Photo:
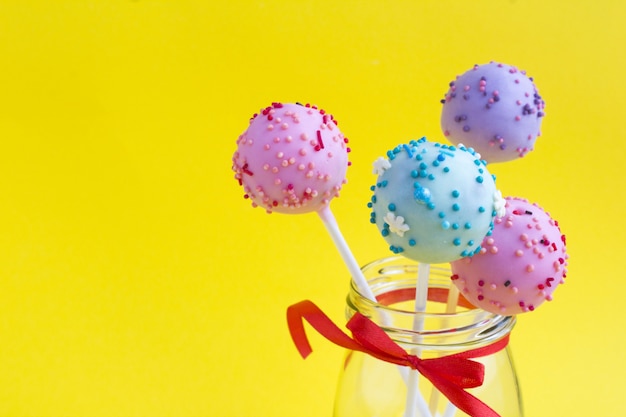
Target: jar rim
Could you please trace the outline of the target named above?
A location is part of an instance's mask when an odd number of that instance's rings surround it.
[[[378,309],[385,310],[392,312],[411,314],[418,314],[438,316],[457,315],[472,315],[479,314],[484,315],[484,313],[491,314],[497,317],[497,314],[487,312],[473,305],[460,294],[458,305],[466,308],[463,310],[458,310],[453,313],[439,312],[440,313],[428,312],[417,312],[370,300],[359,289],[355,281],[351,280],[351,290],[355,292],[365,302]],[[376,267],[387,264],[393,264],[400,265],[404,268],[404,272],[411,271],[417,276],[417,270],[419,263],[401,256],[390,256],[388,257],[380,258],[372,261],[362,266],[361,270],[365,273]],[[442,275],[451,270],[440,264],[430,265],[430,273]],[[445,299],[442,301],[442,293],[436,295],[431,300],[445,303]],[[379,271],[377,275],[391,275],[383,269]],[[369,284],[375,283],[375,278],[367,280]],[[385,293],[378,294],[374,291],[376,296],[385,295]],[[448,291],[446,288],[443,294],[447,295]],[[374,284],[373,291],[378,288]],[[429,287],[429,291],[433,289]],[[439,287],[444,289],[444,286]]]
[[[415,299],[415,293],[418,263],[402,256],[390,256],[373,260],[361,268],[377,300],[373,301],[360,292],[354,280],[351,280],[350,289],[347,299],[346,315],[349,317],[357,311],[369,317],[375,321],[397,341],[410,344],[431,345],[429,339],[436,340],[437,347],[469,346],[495,340],[509,333],[516,321],[515,316],[505,316],[486,311],[472,305],[460,295],[458,305],[462,307],[453,312],[427,310],[421,313],[395,304],[407,303]],[[452,287],[450,268],[440,264],[430,266],[428,299],[432,308],[433,302],[446,304],[448,291]],[[411,327],[411,323],[417,318],[428,324],[422,329],[416,330]],[[414,343],[415,335],[419,335],[420,343]]]

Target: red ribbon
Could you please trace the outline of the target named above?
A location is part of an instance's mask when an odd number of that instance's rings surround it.
[[[333,343],[347,349],[363,352],[386,362],[409,367],[419,372],[426,378],[459,409],[472,417],[500,417],[497,413],[483,402],[464,389],[481,386],[484,379],[484,364],[469,359],[487,356],[506,348],[509,339],[508,335],[489,345],[455,354],[429,359],[422,359],[408,353],[391,339],[380,327],[362,314],[357,312],[345,326],[351,331],[353,336],[349,336],[338,327],[311,301],[305,300],[291,306],[287,310],[287,321],[292,340],[303,358],[307,357],[312,351],[305,332],[303,320],[307,321],[316,331]]]

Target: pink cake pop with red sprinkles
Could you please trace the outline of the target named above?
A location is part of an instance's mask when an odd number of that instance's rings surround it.
[[[251,200],[254,207],[262,207],[269,213],[299,214],[315,212],[322,221],[361,292],[372,301],[375,297],[346,242],[330,209],[330,201],[338,195],[346,181],[349,148],[347,139],[339,129],[333,116],[316,106],[275,102],[251,117],[248,128],[237,138],[237,148],[232,158],[232,168],[235,173],[235,178],[244,189],[244,197]]]
[[[275,212],[294,214],[318,211],[327,206],[332,198],[337,197],[345,181],[347,168],[350,164],[347,155],[350,149],[347,145],[348,141],[340,131],[334,118],[323,110],[311,105],[273,103],[250,118],[250,123],[245,132],[240,135],[237,141],[237,149],[232,159],[235,178],[243,186],[245,193],[244,197],[250,199],[253,205],[265,208],[268,213]]]
[[[520,198],[506,197],[506,215],[495,219],[493,233],[483,239],[481,252],[470,258],[464,258],[451,263],[452,280],[468,301],[480,308],[497,314],[512,315],[533,311],[545,301],[552,301],[552,294],[558,285],[564,283],[567,271],[566,238],[561,232],[557,221],[553,220],[550,215],[537,205]]]
[[[461,143],[476,150],[490,163],[509,161],[522,157],[534,149],[535,142],[540,133],[541,122],[545,114],[545,103],[539,94],[532,79],[527,76],[525,71],[519,70],[513,66],[493,62],[483,65],[476,65],[450,83],[449,88],[442,101],[441,126],[444,134],[450,142],[457,145]]]

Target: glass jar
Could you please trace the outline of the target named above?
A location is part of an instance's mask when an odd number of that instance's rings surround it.
[[[447,304],[448,293],[452,285],[449,266],[430,265],[428,299],[425,312],[415,313],[415,298],[418,264],[403,257],[389,257],[375,261],[361,268],[377,298],[376,303],[365,298],[352,283],[347,299],[346,315],[349,319],[358,311],[380,326],[391,339],[408,352],[416,355],[423,359],[450,355],[490,345],[508,336],[515,323],[515,317],[498,315],[475,308],[461,296],[457,303]],[[412,377],[418,380],[419,394],[414,396],[421,405],[407,412],[408,375],[417,371],[389,363],[357,351],[348,351],[339,378],[334,407],[334,417],[404,417],[408,416],[427,417],[460,417],[468,415],[457,409],[422,376]],[[523,417],[520,393],[509,346],[495,353],[472,360],[482,363],[485,371],[483,385],[466,390],[488,405],[502,417]],[[420,330],[413,330],[416,319],[421,323]],[[424,410],[431,410],[427,415]]]

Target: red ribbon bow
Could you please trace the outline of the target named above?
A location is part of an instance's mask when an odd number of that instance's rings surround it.
[[[473,417],[500,417],[497,413],[483,402],[464,389],[481,386],[484,379],[484,364],[469,359],[486,356],[498,352],[506,347],[509,339],[508,335],[490,345],[451,355],[428,359],[422,359],[408,353],[391,339],[380,327],[362,314],[357,312],[349,321],[346,326],[352,333],[353,337],[349,336],[338,327],[311,301],[305,300],[291,306],[287,309],[288,326],[293,341],[302,357],[306,358],[312,351],[305,332],[303,319],[307,321],[315,330],[327,339],[337,345],[351,350],[363,352],[384,361],[403,366],[407,366],[419,372],[426,378],[460,410]]]

